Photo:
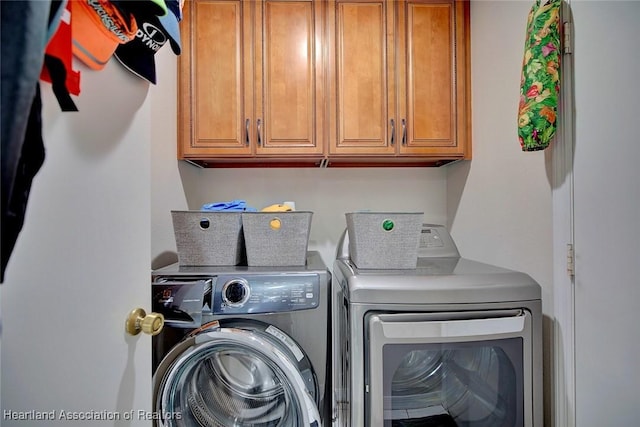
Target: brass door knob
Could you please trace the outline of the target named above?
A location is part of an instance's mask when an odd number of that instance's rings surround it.
[[[164,325],[164,317],[162,314],[153,312],[148,314],[141,308],[133,309],[127,318],[125,326],[126,332],[132,335],[136,335],[142,332],[153,336],[161,332]]]

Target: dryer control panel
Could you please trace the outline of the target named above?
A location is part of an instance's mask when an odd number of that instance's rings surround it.
[[[418,250],[418,258],[447,257],[459,258],[460,255],[456,246],[448,230],[443,225],[429,224],[423,224],[422,227]]]
[[[213,315],[231,315],[286,312],[316,308],[319,304],[320,278],[318,274],[290,274],[258,275],[223,275],[216,277],[213,296]]]

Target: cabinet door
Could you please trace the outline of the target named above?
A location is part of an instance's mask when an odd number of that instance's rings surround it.
[[[251,2],[233,1],[200,0],[186,2],[183,10],[184,16],[182,26],[182,52],[179,62],[179,113],[180,157],[194,158],[212,156],[239,156],[251,154],[249,125],[253,120],[253,62],[251,44]]]
[[[330,154],[366,155],[371,154],[394,154],[396,136],[393,131],[396,126],[395,78],[394,41],[395,36],[394,15],[395,9],[393,1],[346,1],[339,0],[329,2],[328,18],[331,23],[328,33],[328,41],[331,53],[329,59],[331,88],[330,111]]]
[[[467,15],[468,2],[440,0],[407,0],[399,3],[399,33],[407,37],[399,45],[404,45],[398,55],[400,77],[399,82],[399,118],[402,131],[400,153],[405,154],[426,154],[464,155],[468,139],[468,107],[467,42],[466,33],[468,29]]]
[[[295,1],[264,0],[256,3],[255,33],[256,37],[255,59],[256,69],[256,121],[251,125],[256,127],[256,154],[261,155],[298,155],[323,153],[323,104],[324,100],[323,85],[324,80],[321,39],[323,26],[323,14],[322,1],[301,0]]]

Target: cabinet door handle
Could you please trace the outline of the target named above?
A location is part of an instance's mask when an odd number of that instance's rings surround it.
[[[395,123],[394,119],[392,119],[390,120],[391,132],[390,145],[393,146],[395,142]]]
[[[257,122],[257,142],[258,146],[261,146],[262,142],[261,133],[261,119],[258,119]]]
[[[247,118],[245,124],[245,130],[246,134],[245,143],[248,147],[250,144],[250,134],[249,136],[250,128],[250,119]]]
[[[404,147],[406,144],[406,136],[407,132],[406,125],[406,120],[404,119],[402,119],[402,139],[401,143]]]

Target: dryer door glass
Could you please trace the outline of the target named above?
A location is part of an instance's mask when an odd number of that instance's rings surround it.
[[[524,355],[529,345],[528,313],[518,312],[515,316],[475,319],[438,320],[409,315],[380,315],[370,317],[369,325],[372,349],[369,354],[370,416],[373,424],[389,427],[430,426],[453,427],[525,427],[525,418],[530,419],[530,408],[524,409],[525,391],[531,385],[524,382],[531,360]]]
[[[467,344],[393,346],[385,348],[384,355],[389,371],[384,385],[385,391],[384,405],[386,425],[397,427],[414,426],[444,426],[448,427],[465,426],[474,427],[523,426],[521,403],[523,399],[521,387],[521,342],[515,338],[500,342],[496,341]]]
[[[259,335],[245,330],[224,328],[195,337],[193,346],[178,356],[165,374],[157,396],[156,409],[167,426],[218,426],[222,427],[245,426],[277,426],[308,427],[320,419],[317,410],[300,374],[290,356]]]

